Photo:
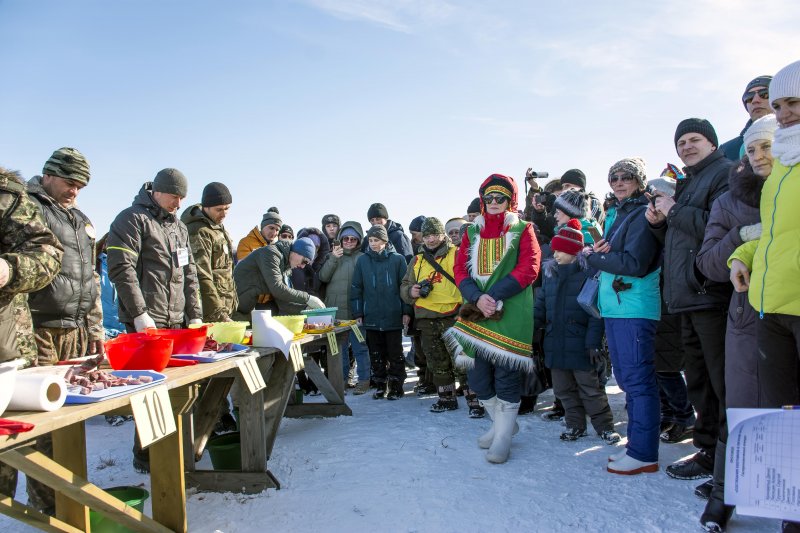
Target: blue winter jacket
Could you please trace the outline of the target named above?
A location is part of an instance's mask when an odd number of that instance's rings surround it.
[[[610,209],[606,219],[605,239],[611,243],[611,251],[607,253],[594,253],[588,256],[587,261],[590,266],[601,272],[598,299],[598,306],[604,318],[638,318],[659,320],[661,312],[659,278],[660,270],[661,244],[650,229],[645,216],[645,211],[648,201],[643,195],[618,203]],[[612,283],[619,278],[623,284],[630,284],[630,289],[615,291]],[[633,213],[634,218],[624,225],[625,220]]]
[[[584,283],[591,275],[576,262],[565,265],[558,265],[555,260],[549,260],[541,267],[544,273],[542,285],[536,292],[534,315],[537,326],[545,329],[544,339],[545,365],[549,368],[579,370],[593,370],[593,366],[589,361],[587,349],[600,349],[603,333],[603,320],[592,317],[583,310],[577,302],[577,298]]]
[[[126,331],[124,325],[119,321],[118,312],[118,298],[116,290],[114,286],[111,282],[108,275],[107,254],[103,252],[98,255],[98,259],[101,267],[100,277],[101,299],[103,315],[103,324],[106,334],[106,338],[114,337]]]
[[[411,315],[412,308],[400,299],[400,286],[407,267],[405,259],[397,253],[389,250],[388,246],[380,253],[369,250],[358,258],[353,275],[350,290],[350,305],[353,318],[362,318],[365,329],[384,331],[403,329],[402,316],[406,314]]]

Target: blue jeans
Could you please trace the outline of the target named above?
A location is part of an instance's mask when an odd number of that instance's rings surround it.
[[[660,415],[659,392],[655,369],[655,335],[658,321],[644,319],[605,318],[605,328],[613,369],[618,385],[626,394],[628,420],[627,433],[628,439],[627,452],[632,458],[645,462],[656,462],[658,458]]]
[[[522,383],[521,373],[518,369],[512,370],[502,366],[492,364],[480,357],[476,356],[474,366],[467,371],[469,388],[475,391],[479,400],[486,400],[496,396],[500,399],[512,403],[520,403]]]
[[[357,381],[366,381],[370,379],[370,364],[369,351],[366,343],[359,343],[355,334],[351,329],[348,336],[340,347],[343,367],[343,376],[346,382],[348,378],[350,368],[348,352],[348,347],[352,348],[353,355],[356,361]],[[366,334],[363,326],[359,326],[362,336],[366,339]]]

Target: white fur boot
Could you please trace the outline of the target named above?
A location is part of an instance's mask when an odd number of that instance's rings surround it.
[[[636,475],[642,473],[653,473],[658,471],[659,467],[658,462],[644,462],[637,460],[626,454],[622,458],[608,463],[607,471],[611,473],[625,475]]]
[[[495,433],[495,410],[499,401],[496,396],[486,400],[481,400],[480,403],[485,409],[486,413],[492,421],[492,424],[489,430],[478,438],[478,444],[481,449],[487,449],[491,446]],[[512,435],[516,435],[519,431],[519,427],[515,419],[514,426]]]
[[[486,455],[488,461],[494,463],[505,463],[509,455],[512,437],[516,423],[516,419],[520,403],[511,403],[503,400],[497,399],[497,404],[494,411],[494,437],[490,447]]]

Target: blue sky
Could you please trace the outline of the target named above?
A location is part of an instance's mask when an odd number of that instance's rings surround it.
[[[257,223],[268,206],[278,206],[284,219],[296,229],[318,223],[328,211],[365,223],[368,204],[380,200],[404,227],[418,213],[446,219],[463,214],[481,181],[493,171],[512,175],[522,189],[525,169],[530,166],[556,177],[574,166],[587,172],[591,188],[603,195],[608,167],[623,156],[643,155],[654,178],[667,162],[679,163],[672,142],[675,125],[683,118],[700,115],[715,124],[721,143],[739,133],[747,118],[739,97],[748,80],[797,60],[796,9],[791,1],[681,0],[666,2],[574,2],[567,6],[527,1],[325,0],[256,2],[158,1],[46,1],[0,0],[0,61],[5,79],[0,88],[0,165],[21,170],[26,179],[38,173],[52,150],[64,145],[80,149],[90,161],[93,179],[78,201],[102,234],[119,211],[128,206],[142,184],[163,167],[179,167],[191,181],[187,203],[198,202],[204,184],[220,180],[230,186],[235,202],[226,224],[235,242]]]

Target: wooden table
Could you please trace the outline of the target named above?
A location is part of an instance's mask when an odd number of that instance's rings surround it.
[[[283,354],[271,348],[254,348],[261,356],[257,361],[267,387],[252,395],[243,394],[239,406],[242,449],[242,472],[214,472],[207,474],[194,471],[193,449],[198,446],[197,438],[189,438],[193,426],[209,424],[210,410],[215,409],[214,421],[218,412],[221,389],[226,394],[239,371],[236,357],[217,362],[163,370],[178,431],[150,445],[152,518],[124,504],[87,480],[85,420],[94,416],[130,410],[130,395],[90,404],[66,405],[54,412],[7,412],[5,417],[34,424],[33,430],[15,435],[0,435],[0,461],[53,488],[56,493],[56,517],[47,516],[8,497],[0,497],[0,512],[45,531],[88,531],[90,508],[131,529],[152,532],[187,531],[185,487],[187,483],[205,490],[242,490],[243,484],[247,492],[280,485],[266,467],[294,380],[294,370]],[[33,439],[51,432],[53,441],[53,460],[32,448]],[[303,345],[328,341],[324,335],[310,335],[298,341]],[[197,406],[199,381],[210,380],[203,398]]]

